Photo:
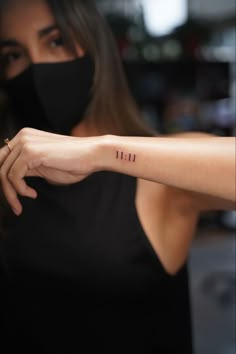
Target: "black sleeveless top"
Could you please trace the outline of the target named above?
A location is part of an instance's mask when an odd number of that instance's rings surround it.
[[[109,172],[98,172],[77,184],[68,186],[53,186],[40,179],[29,180],[38,192],[38,200],[23,199],[24,210],[21,217],[13,217],[8,227],[7,237],[1,242],[1,293],[4,297],[1,308],[7,348],[6,353],[22,349],[26,353],[71,354],[75,353],[130,354],[192,354],[191,326],[187,266],[183,267],[176,276],[169,276],[165,271],[145,234],[139,221],[135,207],[136,179],[125,175]]]

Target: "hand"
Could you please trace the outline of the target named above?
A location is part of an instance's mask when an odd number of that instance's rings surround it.
[[[94,155],[96,148],[96,142],[98,138],[79,138],[54,134],[41,131],[29,128],[24,128],[11,140],[9,146],[4,146],[0,151],[0,177],[3,191],[6,198],[13,211],[16,215],[20,215],[22,211],[22,206],[18,198],[18,194],[30,198],[37,198],[37,192],[26,184],[24,177],[35,176],[44,178],[50,182],[60,184],[72,184],[80,181],[95,171],[93,163],[96,159]]]

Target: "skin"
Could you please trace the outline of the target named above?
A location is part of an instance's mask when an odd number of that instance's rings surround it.
[[[112,136],[107,133],[103,136],[85,121],[75,127],[72,136],[63,136],[26,128],[22,129],[10,142],[9,147],[5,145],[0,151],[0,172],[2,187],[7,200],[16,215],[22,214],[22,207],[17,194],[37,199],[37,192],[29,187],[24,180],[24,176],[40,176],[52,183],[72,183],[79,182],[91,173],[102,170],[110,170],[131,175],[138,178],[135,204],[139,218],[147,237],[168,273],[175,274],[186,260],[200,213],[209,210],[234,209],[234,145],[233,140],[213,137],[200,133],[158,138],[136,138]],[[71,60],[76,56],[62,43],[59,30],[55,28],[50,32],[44,30],[55,25],[55,19],[43,0],[23,0],[12,2],[2,16],[0,28],[0,40],[10,40],[15,42],[14,46],[6,46],[1,49],[1,55],[8,55],[7,78],[12,78],[20,73],[33,63],[56,62]],[[121,159],[121,153],[135,155],[135,161]],[[84,51],[77,42],[75,55],[80,56],[84,55]]]

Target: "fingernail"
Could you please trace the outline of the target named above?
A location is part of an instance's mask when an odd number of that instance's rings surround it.
[[[33,199],[36,199],[37,197],[37,192],[34,190],[30,189],[29,192],[28,196]]]
[[[19,216],[21,212],[19,210],[15,209],[13,209],[13,212],[17,215],[15,216]]]
[[[34,193],[32,193],[32,198],[34,199],[38,198],[36,197],[38,196],[36,192]]]

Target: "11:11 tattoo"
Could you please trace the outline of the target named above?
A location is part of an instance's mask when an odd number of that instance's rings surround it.
[[[128,153],[127,154],[121,151],[116,151],[116,159],[125,160],[129,162],[133,162],[133,164],[136,160],[136,154]]]

